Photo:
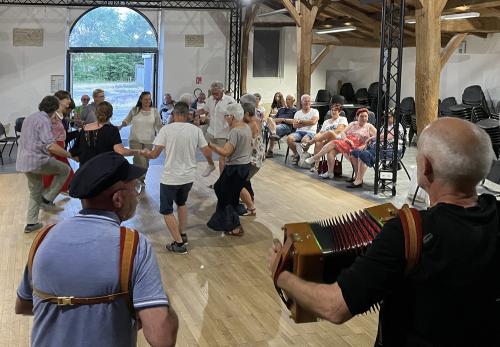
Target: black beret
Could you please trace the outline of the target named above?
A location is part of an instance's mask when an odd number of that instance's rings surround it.
[[[69,195],[74,198],[85,199],[91,198],[97,196],[112,185],[120,181],[130,181],[138,178],[146,173],[146,169],[129,163],[123,156],[115,152],[106,152],[96,156],[88,161],[77,170],[71,181],[69,189]]]

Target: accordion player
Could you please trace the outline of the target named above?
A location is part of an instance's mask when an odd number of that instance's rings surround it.
[[[295,223],[283,225],[284,237],[284,243],[280,256],[277,257],[273,266],[273,276],[277,292],[291,312],[292,319],[297,323],[318,321],[316,315],[304,308],[287,296],[285,292],[276,285],[276,281],[280,273],[284,271],[290,271],[303,280],[321,283],[334,283],[342,269],[349,267],[358,255],[364,253],[370,243],[380,232],[384,223],[395,217],[399,211],[394,205],[389,203],[368,208],[349,215],[311,223]]]

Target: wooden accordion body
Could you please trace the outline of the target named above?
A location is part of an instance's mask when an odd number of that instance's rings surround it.
[[[303,280],[321,283],[334,283],[342,270],[350,266],[358,255],[363,254],[368,246],[380,231],[385,223],[397,215],[398,209],[389,203],[364,209],[346,216],[310,223],[295,223],[283,225],[284,235],[284,244],[282,250],[281,257],[277,257],[273,270],[275,282],[279,274],[283,271],[290,271]],[[297,323],[312,322],[317,321],[317,317],[312,313],[299,305],[286,295],[286,293],[276,286],[278,293],[290,310],[292,319]]]

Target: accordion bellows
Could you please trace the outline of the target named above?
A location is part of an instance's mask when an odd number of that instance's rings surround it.
[[[278,276],[282,271],[290,271],[302,279],[319,283],[334,283],[342,270],[350,266],[358,255],[363,254],[376,235],[380,233],[383,225],[398,214],[398,209],[389,203],[368,208],[345,216],[335,217],[331,219],[309,223],[299,223],[287,224],[283,226],[284,240],[281,256],[277,258],[273,268],[275,283]],[[276,286],[278,293],[290,310],[292,319],[297,323],[318,321],[313,313],[302,307],[287,296],[285,292]]]

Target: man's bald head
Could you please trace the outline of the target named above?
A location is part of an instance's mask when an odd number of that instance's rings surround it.
[[[490,139],[486,132],[477,126],[469,122],[456,118],[444,117],[433,122],[424,129],[419,137],[418,144],[418,156],[424,157],[431,163],[434,179],[444,183],[457,187],[467,186],[471,187],[476,185],[488,175],[492,162],[495,158]]]

